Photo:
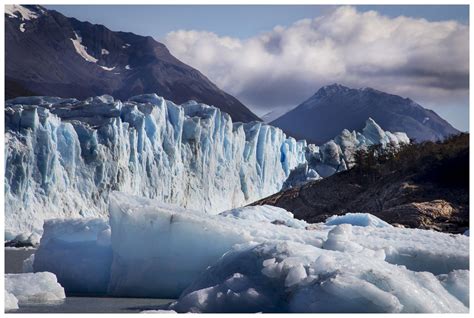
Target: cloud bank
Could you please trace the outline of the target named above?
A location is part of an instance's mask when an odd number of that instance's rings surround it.
[[[389,18],[374,11],[358,12],[353,6],[339,7],[325,15],[312,19],[299,20],[289,27],[277,26],[270,32],[262,33],[250,38],[242,39],[220,36],[210,32],[191,30],[180,30],[167,34],[165,44],[176,57],[200,70],[223,89],[234,95],[256,112],[262,114],[276,108],[295,106],[316,92],[319,87],[336,82],[353,87],[371,87],[392,93],[410,97],[428,107],[468,107],[469,67],[469,28],[455,21],[431,22],[426,20],[406,17]]]

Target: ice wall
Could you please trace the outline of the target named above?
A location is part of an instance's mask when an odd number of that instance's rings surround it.
[[[281,130],[261,123],[233,124],[229,115],[216,108],[192,102],[178,106],[153,94],[138,96],[124,103],[107,96],[93,98],[83,101],[45,97],[18,98],[7,102],[6,117],[6,173],[5,180],[7,236],[41,229],[44,219],[58,217],[98,216],[106,215],[108,195],[111,190],[118,190],[188,207],[215,213],[259,199],[280,190],[290,170],[305,160],[306,143],[287,138]]]
[[[372,143],[398,142],[406,137],[385,132],[374,122],[368,122],[365,134],[344,132],[344,136],[319,147],[286,136],[280,129],[259,122],[245,123],[232,123],[230,116],[216,108],[191,101],[179,106],[156,95],[138,95],[123,103],[108,96],[93,97],[83,101],[53,97],[20,97],[6,102],[5,165],[5,217],[6,239],[10,240],[21,233],[41,232],[43,220],[51,218],[97,217],[107,215],[108,194],[115,190],[146,197],[188,208],[203,210],[213,214],[249,203],[277,192],[281,189],[347,169],[345,157],[354,149]]]

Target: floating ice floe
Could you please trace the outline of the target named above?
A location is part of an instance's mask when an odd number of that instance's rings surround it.
[[[18,303],[18,299],[12,294],[7,291],[5,291],[5,310],[6,312],[14,310],[19,308]]]
[[[362,312],[408,313],[435,312],[469,312],[467,308],[454,292],[452,295],[432,273],[410,271],[406,267],[390,264],[384,261],[382,255],[375,257],[369,253],[331,251],[304,244],[286,241],[288,242],[268,242],[255,245],[240,246],[227,253],[214,265],[209,268],[169,307],[178,312],[329,312],[349,313]]]
[[[469,238],[463,235],[454,235],[424,230],[389,227],[379,227],[380,223],[376,217],[364,214],[350,216],[352,220],[371,220],[355,226],[350,224],[305,226],[292,219],[291,213],[267,207],[250,207],[228,211],[219,215],[212,215],[114,191],[111,195],[110,210],[110,230],[104,220],[89,220],[89,226],[82,220],[57,220],[45,224],[45,234],[34,259],[34,269],[42,263],[43,269],[57,273],[59,282],[72,290],[78,286],[87,293],[100,292],[108,296],[180,298],[167,309],[182,312],[445,312],[468,312]],[[111,277],[107,282],[95,286],[92,277]],[[87,273],[84,279],[79,273]]]
[[[106,294],[109,281],[112,252],[110,242],[110,230],[107,220],[97,219],[83,218],[85,219],[55,219],[46,221],[44,225],[44,232],[40,245],[33,258],[33,272],[46,271],[55,273],[59,281],[68,293],[101,295]]]
[[[384,227],[391,227],[393,226],[384,221],[368,213],[347,213],[343,215],[335,215],[328,218],[325,223],[327,225],[352,224],[350,225],[361,226]]]
[[[279,224],[294,228],[303,229],[307,227],[308,223],[303,220],[295,219],[292,213],[285,210],[285,209],[273,206],[267,205],[260,206],[250,206],[237,208],[225,211],[218,215],[223,216],[230,218],[241,219],[257,222],[271,223],[275,224]]]
[[[36,272],[38,273],[5,274],[5,293],[7,308],[15,309],[15,297],[17,301],[17,306],[20,306],[30,304],[52,304],[57,303],[65,298],[65,293],[63,287],[58,282],[55,275],[49,272]]]
[[[173,310],[145,310],[147,311],[142,311],[139,313],[146,314],[177,314],[177,312]]]
[[[233,218],[217,215],[211,215],[194,211],[174,208],[155,201],[114,192],[110,196],[110,223],[112,234],[113,261],[108,292],[114,296],[176,298],[199,274],[216,261],[234,245],[247,242],[259,242],[267,240],[292,240],[317,246],[321,246],[325,233],[304,231],[290,227],[245,219]],[[259,211],[254,206],[250,208]]]

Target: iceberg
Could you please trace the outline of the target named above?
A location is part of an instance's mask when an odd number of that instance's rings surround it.
[[[220,215],[228,218],[250,220],[248,221],[268,223],[279,224],[294,228],[300,229],[304,229],[309,225],[306,221],[302,220],[295,219],[293,214],[289,212],[282,208],[277,207],[268,205],[257,206],[259,207],[252,206],[242,207],[225,211],[219,214]]]
[[[384,221],[368,213],[347,213],[344,215],[335,215],[328,218],[325,223],[326,225],[330,225],[349,224],[357,226],[362,226],[385,227],[391,227],[393,226]]]
[[[285,239],[320,246],[325,235],[314,231],[308,231],[269,222],[257,222],[245,218],[231,217],[223,215],[212,215],[190,210],[181,209],[155,201],[139,197],[128,196],[122,193],[113,192],[110,196],[110,220],[113,256],[108,294],[116,296],[139,297],[176,298],[201,272],[214,263],[236,244]],[[251,207],[249,209],[258,213],[259,208]]]
[[[383,257],[374,257],[362,252],[344,252],[327,250],[304,244],[286,241],[287,242],[269,242],[239,246],[227,253],[215,264],[209,267],[169,308],[178,312],[243,312],[358,313],[374,312],[393,313],[447,312],[468,313],[468,309],[459,299],[449,292],[432,273],[410,271],[406,267],[394,265],[384,261]]]
[[[460,300],[465,306],[469,308],[469,270],[454,270],[448,274],[443,274],[438,276],[438,278],[441,282],[444,287],[454,296]]]
[[[5,291],[5,312],[12,311],[19,308],[18,303],[18,299],[12,294],[7,291]]]
[[[24,262],[25,271],[30,268],[34,272],[40,272],[45,271],[54,273],[65,290],[69,294],[94,295],[106,295],[110,274],[110,268],[112,261],[112,251],[110,239],[110,228],[107,220],[90,218],[81,219],[57,219],[47,220],[44,224],[44,233],[41,239],[39,247],[32,259]]]
[[[58,283],[55,274],[48,272],[36,272],[38,273],[6,274],[5,275],[5,292],[7,301],[6,302],[12,310],[14,309],[15,299],[17,300],[17,306],[21,306],[27,304],[50,303],[56,303],[63,300],[65,297],[65,293],[63,287]]]
[[[233,123],[229,115],[214,107],[192,101],[177,105],[154,94],[136,96],[122,102],[106,95],[80,101],[73,98],[45,97],[19,97],[5,102],[5,221],[6,239],[11,240],[20,234],[41,233],[44,220],[53,218],[106,217],[109,192],[120,191],[214,214],[250,203],[289,187],[345,170],[350,166],[351,151],[373,143],[395,143],[410,142],[404,133],[394,134],[384,131],[371,119],[362,133],[344,131],[343,136],[318,147],[285,135],[282,130],[259,122]]]
[[[381,226],[376,217],[365,214],[350,216],[348,220],[357,222],[330,225],[326,223],[310,224],[293,218],[291,213],[282,209],[264,206],[256,206],[234,209],[215,215],[120,192],[111,192],[109,225],[104,219],[51,220],[45,223],[45,229],[39,248],[32,261],[34,272],[41,268],[57,274],[58,280],[68,292],[127,297],[179,298],[176,302],[163,309],[180,312],[468,312],[469,238],[464,235],[454,235],[425,230]]]

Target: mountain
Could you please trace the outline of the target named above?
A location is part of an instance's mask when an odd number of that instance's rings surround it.
[[[223,111],[231,115],[234,121],[248,122],[260,119],[234,97],[224,92],[198,71],[176,59],[163,44],[156,41],[152,38],[125,32],[114,32],[101,25],[96,25],[66,17],[58,12],[35,6],[7,5],[5,16],[5,48],[6,52],[5,77],[6,98],[35,95],[83,98],[105,94],[124,99],[143,93],[156,93],[176,103],[182,103],[190,100],[194,100],[218,107]]]
[[[364,125],[367,118],[372,117],[384,130],[405,132],[412,139],[418,142],[427,140],[436,141],[460,132],[431,110],[426,109],[410,99],[382,92],[371,88],[353,89],[338,84],[334,84],[321,88],[310,98],[292,110],[270,123],[270,124],[281,128],[288,134],[296,138],[305,139],[309,142],[320,144],[328,140],[337,134],[343,129],[360,130]]]
[[[332,215],[353,212],[370,213],[392,224],[400,224],[406,227],[428,229],[461,234],[469,228],[469,134],[461,134],[449,138],[440,143],[428,142],[406,145],[395,157],[367,167],[368,160],[364,164],[321,180],[315,181],[277,193],[253,204],[260,205],[271,205],[286,209],[294,213],[295,217],[311,223],[323,222]]]

